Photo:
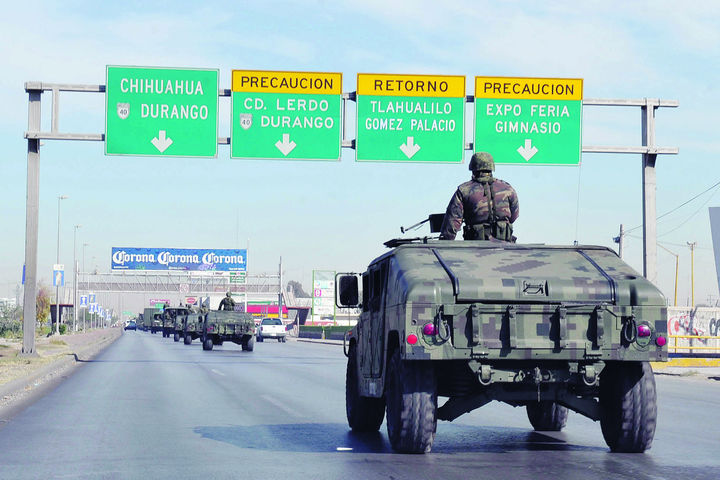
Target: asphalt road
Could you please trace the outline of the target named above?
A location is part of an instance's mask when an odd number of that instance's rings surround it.
[[[717,479],[720,473],[720,380],[658,376],[659,420],[653,448],[644,454],[611,454],[605,445],[598,424],[572,412],[564,432],[549,434],[533,433],[523,409],[493,403],[451,422],[440,422],[432,453],[424,455],[397,455],[390,450],[384,424],[379,435],[353,435],[347,428],[344,407],[345,358],[337,345],[266,341],[256,345],[255,352],[244,352],[230,343],[205,353],[196,340],[191,347],[148,333],[128,332],[95,360],[85,364],[61,385],[0,428],[0,479],[138,478],[352,479],[548,479]]]

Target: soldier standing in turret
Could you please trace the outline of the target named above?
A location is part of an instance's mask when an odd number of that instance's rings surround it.
[[[440,239],[454,240],[464,220],[463,236],[464,240],[487,240],[494,239],[511,242],[515,241],[512,224],[519,217],[519,205],[517,195],[512,186],[504,181],[493,177],[494,161],[490,153],[484,152],[477,152],[472,157],[468,168],[472,173],[472,179],[460,185],[449,202],[442,225]]]
[[[218,310],[233,311],[235,306],[235,302],[230,291],[226,292],[226,297],[221,300]]]

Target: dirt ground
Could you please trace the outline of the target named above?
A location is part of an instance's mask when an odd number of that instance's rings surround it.
[[[40,368],[71,355],[81,356],[84,351],[92,346],[106,341],[119,335],[119,329],[98,329],[84,333],[45,337],[47,336],[36,337],[36,350],[38,355],[34,357],[24,357],[18,356],[22,349],[22,339],[10,339],[0,338],[0,386],[21,377],[29,376]]]

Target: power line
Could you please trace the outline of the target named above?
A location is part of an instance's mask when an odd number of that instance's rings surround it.
[[[667,212],[661,215],[656,218],[658,220],[676,211],[711,190],[716,187],[720,186],[720,180],[710,187],[681,204]],[[625,231],[625,235],[626,234],[637,229],[643,226],[642,224],[635,227],[629,229]]]

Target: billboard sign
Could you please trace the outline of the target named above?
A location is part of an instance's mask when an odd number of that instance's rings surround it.
[[[313,289],[312,316],[335,316],[335,271],[329,271],[313,270]]]
[[[154,248],[112,247],[111,269],[116,270],[157,270],[209,272],[245,272],[247,263],[247,249],[190,249]]]

